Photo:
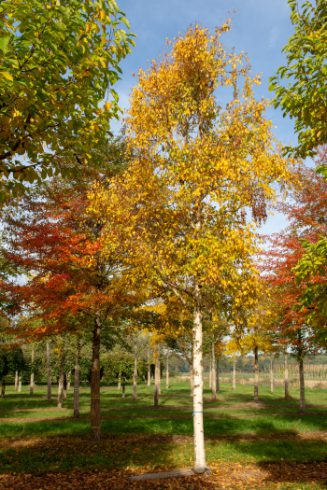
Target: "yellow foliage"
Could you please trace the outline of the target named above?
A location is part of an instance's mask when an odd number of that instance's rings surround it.
[[[177,37],[169,54],[159,63],[154,62],[148,71],[140,70],[138,82],[131,95],[131,105],[126,122],[129,148],[133,157],[130,167],[105,187],[97,186],[90,193],[90,210],[108,218],[103,237],[104,251],[109,256],[113,249],[120,250],[131,287],[148,286],[154,296],[173,295],[183,308],[192,308],[199,300],[199,287],[202,302],[218,295],[235,297],[235,305],[256,306],[253,294],[257,279],[252,259],[258,247],[255,231],[255,222],[247,223],[245,215],[251,207],[256,218],[263,218],[265,202],[274,198],[273,183],[289,179],[288,164],[279,152],[271,133],[271,122],[263,117],[267,102],[253,97],[252,86],[258,83],[258,78],[250,78],[248,64],[244,56],[226,52],[220,40],[222,33],[230,28],[228,23],[211,35],[208,30],[197,26],[190,28],[184,37]],[[219,105],[219,90],[230,87],[230,100],[223,109]]]

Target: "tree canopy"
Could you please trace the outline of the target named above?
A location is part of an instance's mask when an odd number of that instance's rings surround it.
[[[318,0],[314,2],[308,0],[299,5],[298,0],[288,0],[291,11],[291,22],[296,30],[282,50],[286,55],[286,63],[277,69],[277,74],[271,78],[270,88],[275,92],[274,105],[281,108],[284,116],[288,115],[295,120],[295,131],[298,136],[298,145],[294,148],[288,147],[287,151],[301,157],[314,155],[319,145],[327,143],[327,92],[326,77],[327,73],[326,56],[327,34],[326,24],[327,20],[327,4],[325,0]]]
[[[118,113],[118,96],[112,87],[121,74],[119,63],[128,53],[133,42],[126,17],[119,9],[114,0],[87,1],[83,0],[58,0],[53,2],[40,0],[6,0],[0,4],[0,89],[1,93],[0,116],[0,192],[3,198],[8,190],[16,193],[26,188],[26,183],[49,177],[55,172],[66,174],[103,158],[99,146],[106,143],[111,118]]]

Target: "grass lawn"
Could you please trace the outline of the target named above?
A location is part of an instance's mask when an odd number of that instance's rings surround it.
[[[0,400],[0,488],[65,488],[65,481],[77,472],[81,488],[95,490],[102,478],[111,483],[107,488],[271,488],[307,489],[324,488],[327,464],[326,444],[327,438],[327,394],[322,389],[307,390],[307,410],[301,414],[298,408],[298,392],[292,392],[293,399],[285,401],[280,387],[272,396],[265,387],[261,389],[260,402],[254,403],[252,397],[252,387],[248,385],[239,386],[234,393],[228,385],[223,385],[217,401],[211,401],[209,391],[205,391],[205,431],[207,442],[207,460],[212,471],[212,475],[187,479],[169,480],[169,484],[163,480],[142,483],[127,483],[126,474],[192,466],[193,457],[192,436],[192,401],[187,383],[173,383],[169,390],[162,389],[159,409],[152,408],[152,389],[144,386],[139,387],[137,401],[133,401],[130,392],[124,400],[115,387],[103,387],[101,393],[103,438],[98,445],[89,438],[89,389],[83,388],[81,394],[81,418],[77,420],[72,419],[72,390],[68,395],[64,409],[57,409],[55,401],[49,403],[45,398],[45,387],[38,387],[34,395],[30,397],[26,387],[20,395],[8,388],[6,398]],[[60,486],[52,486],[57,479],[51,479],[48,487],[46,482],[52,472],[61,478]],[[90,477],[89,471],[98,474],[97,483],[86,483]],[[34,480],[42,476],[42,486],[38,487]]]

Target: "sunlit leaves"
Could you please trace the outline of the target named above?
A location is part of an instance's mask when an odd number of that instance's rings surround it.
[[[175,295],[184,306],[192,307],[195,301],[194,290],[196,284],[200,286],[202,298],[238,297],[240,302],[250,301],[255,285],[252,257],[256,250],[255,227],[246,219],[247,209],[252,208],[254,218],[258,221],[265,218],[265,204],[275,195],[271,183],[288,179],[287,164],[280,155],[271,135],[271,123],[264,118],[265,101],[258,101],[253,97],[252,85],[258,83],[258,78],[251,78],[247,61],[243,56],[226,52],[219,38],[225,29],[217,29],[212,36],[207,29],[195,25],[173,42],[169,54],[159,63],[154,62],[148,71],[140,70],[138,83],[133,90],[127,122],[128,144],[134,159],[126,172],[111,182],[108,190],[98,186],[90,192],[91,208],[98,215],[107,217],[103,238],[108,257],[114,247],[122,247],[125,263],[130,269],[129,282],[134,287],[147,283],[153,295],[166,294]],[[229,99],[223,108],[220,104],[219,91],[229,90]],[[244,293],[242,299],[237,290]]]
[[[295,129],[298,135],[298,145],[294,148],[287,148],[288,152],[292,152],[302,157],[313,155],[316,151],[318,146],[327,142],[327,121],[326,56],[327,32],[326,26],[327,18],[327,5],[325,0],[319,0],[315,2],[307,1],[289,0],[291,11],[291,21],[296,30],[283,49],[287,57],[287,63],[279,68],[276,75],[272,77],[270,87],[275,93],[275,107],[281,107],[284,115],[288,115],[295,120]]]
[[[126,19],[113,0],[100,0],[96,2],[81,0],[63,0],[55,2],[37,0],[23,1],[8,0],[1,3],[0,12],[2,23],[0,34],[0,83],[1,97],[0,120],[0,189],[1,193],[20,193],[28,184],[60,172],[67,176],[84,168],[91,163],[95,164],[104,159],[100,149],[107,141],[110,119],[118,114],[117,96],[112,87],[120,77],[120,61],[128,53],[133,42]],[[109,96],[107,103],[101,106]]]

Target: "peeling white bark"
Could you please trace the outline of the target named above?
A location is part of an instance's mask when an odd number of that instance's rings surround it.
[[[206,471],[206,464],[204,438],[203,413],[203,360],[202,345],[203,341],[202,324],[202,313],[200,307],[197,305],[194,310],[193,335],[193,377],[194,381],[193,392],[193,417],[194,439],[194,454],[195,456],[194,471],[200,473]],[[196,294],[200,293],[196,288]]]

